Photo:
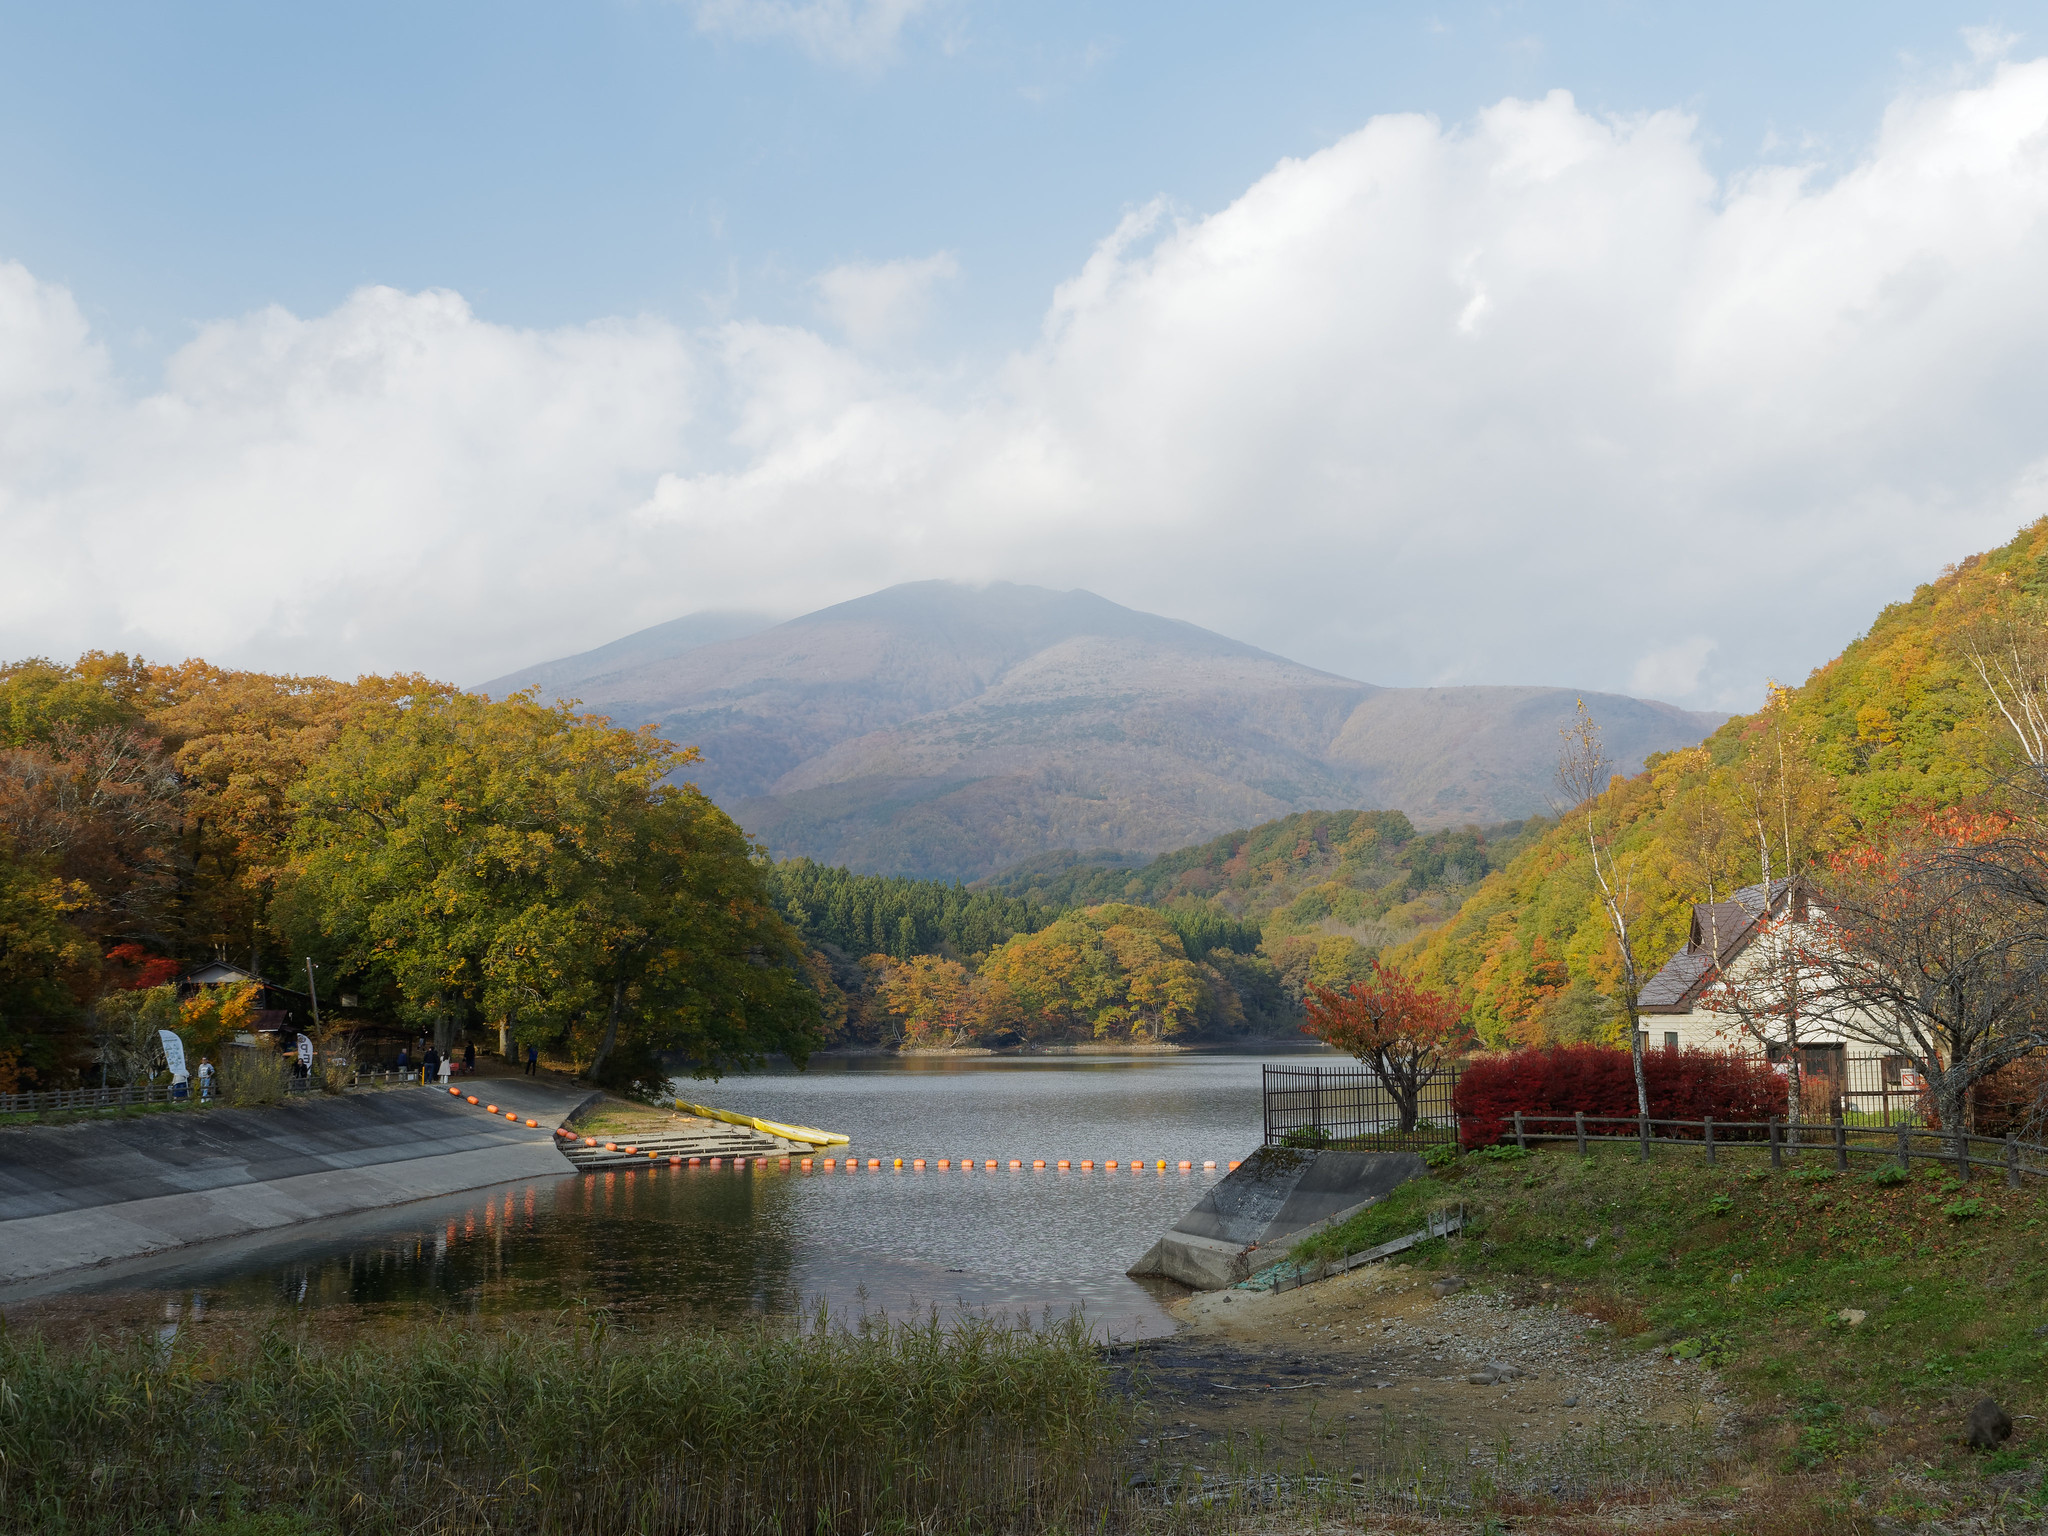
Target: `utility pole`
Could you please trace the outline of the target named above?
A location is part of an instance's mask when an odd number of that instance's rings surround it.
[[[306,961],[307,974],[313,1021],[316,1033],[320,1028],[320,1019],[315,974],[316,966],[309,956]]]

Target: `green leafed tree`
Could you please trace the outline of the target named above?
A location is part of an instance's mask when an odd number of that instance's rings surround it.
[[[514,1038],[554,1041],[595,1081],[656,1092],[669,1075],[663,1057],[680,1054],[699,1075],[713,1075],[781,1051],[802,1059],[815,1039],[819,1004],[802,967],[799,940],[770,904],[764,870],[737,827],[693,787],[667,782],[695,753],[522,694],[496,703],[470,695],[434,695],[377,706],[352,723],[292,792],[297,819],[285,906],[304,945],[328,953],[336,974],[355,973],[386,989],[405,1017],[428,1022],[508,1019]]]

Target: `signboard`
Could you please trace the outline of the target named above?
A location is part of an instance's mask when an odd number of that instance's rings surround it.
[[[184,1048],[180,1037],[168,1030],[159,1031],[165,1057],[174,1083],[185,1083],[189,1076],[186,1064]]]
[[[297,1053],[300,1064],[309,1070],[313,1062],[314,1049],[312,1041],[305,1034],[301,1033],[297,1035]]]

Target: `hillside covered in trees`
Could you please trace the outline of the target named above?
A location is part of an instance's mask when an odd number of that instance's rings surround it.
[[[837,989],[827,1006],[840,1039],[925,1045],[1131,1038],[1204,1040],[1295,1035],[1302,1023],[1301,1000],[1312,985],[1343,985],[1364,975],[1374,952],[1452,914],[1462,893],[1541,830],[1541,822],[1419,833],[1400,812],[1303,812],[1138,864],[1075,855],[1043,857],[979,887],[858,874],[797,859],[777,864],[771,877],[780,910],[816,948]],[[1131,995],[1162,999],[1153,1009],[1130,1003]]]
[[[1993,551],[1966,559],[1883,611],[1862,637],[1796,687],[1773,687],[1762,710],[1732,719],[1697,748],[1654,755],[1640,775],[1615,780],[1595,808],[1632,878],[1639,911],[1637,954],[1652,971],[1684,940],[1692,902],[1722,899],[1740,885],[1821,867],[1832,854],[1875,838],[1895,819],[1958,806],[1995,804],[2015,760],[2013,738],[1972,660],[1971,651],[2039,667],[2048,611],[2048,520]],[[1481,1037],[1493,1045],[1607,1038],[1626,1032],[1617,1009],[1618,950],[1598,906],[1582,827],[1577,822],[1545,832],[1472,890],[1451,921],[1409,941],[1392,956],[1465,999]]]
[[[503,1024],[516,1041],[538,1042],[603,1082],[655,1087],[676,1059],[708,1071],[817,1043],[820,1005],[803,944],[770,903],[764,870],[739,829],[701,793],[669,782],[690,756],[655,737],[522,697],[496,703],[419,677],[367,678],[348,683],[89,654],[70,667],[35,660],[0,667],[0,1090],[70,1084],[96,1062],[148,1068],[154,1027],[138,1051],[109,1050],[140,1014],[119,996],[147,988],[175,1026],[216,1044],[242,1015],[211,998],[175,999],[165,981],[215,953],[290,984],[312,960],[330,984],[327,1024],[339,1032],[366,1021],[432,1031],[444,1049],[455,1029]]]

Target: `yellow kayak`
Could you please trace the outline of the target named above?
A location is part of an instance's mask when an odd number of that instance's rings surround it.
[[[707,1106],[689,1104],[677,1099],[674,1106],[682,1113],[750,1128],[786,1140],[820,1146],[849,1143],[849,1136],[808,1127],[789,1125]]]

